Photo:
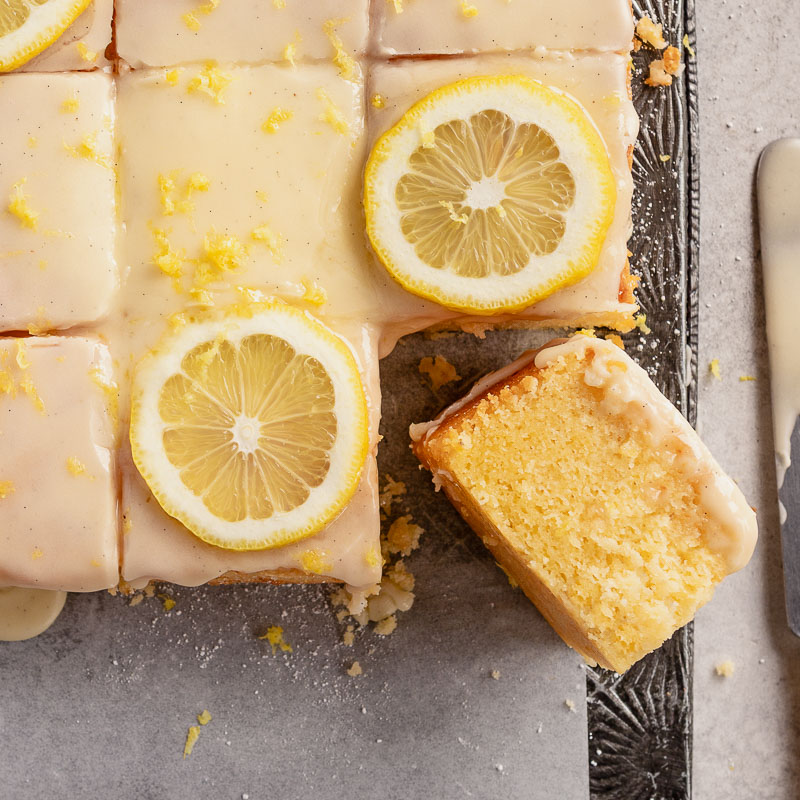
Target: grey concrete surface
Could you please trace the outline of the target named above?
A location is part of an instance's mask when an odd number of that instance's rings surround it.
[[[697,55],[699,60],[702,194],[699,430],[711,449],[739,483],[758,512],[761,538],[753,562],[745,571],[727,580],[696,621],[694,776],[695,800],[796,800],[800,795],[800,641],[790,633],[785,622],[769,399],[769,373],[764,338],[764,315],[753,177],[759,152],[774,138],[800,134],[800,95],[796,80],[800,62],[795,33],[800,29],[800,4],[795,0],[755,3],[726,0],[698,0]],[[736,664],[731,678],[717,677],[714,666],[728,658]],[[707,368],[712,358],[719,358],[722,380],[712,379]],[[757,381],[739,381],[742,375],[753,375]]]

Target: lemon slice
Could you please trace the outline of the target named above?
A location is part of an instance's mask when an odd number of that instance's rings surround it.
[[[55,42],[88,6],[92,0],[0,0],[0,72],[6,72],[21,66]]]
[[[395,279],[410,291],[456,310],[481,315],[522,309],[588,274],[595,266],[614,212],[616,189],[604,141],[579,104],[564,93],[522,76],[473,77],[438,89],[412,107],[399,122],[376,142],[365,170],[364,202],[368,235],[378,256]]]
[[[160,343],[137,367],[133,391],[130,435],[134,462],[164,510],[209,544],[233,550],[268,549],[315,534],[336,517],[355,492],[369,445],[367,406],[358,366],[347,344],[310,315],[281,303],[264,303],[253,313],[194,319]]]

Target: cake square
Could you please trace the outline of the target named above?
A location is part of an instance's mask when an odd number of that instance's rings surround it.
[[[75,591],[93,591],[115,586],[118,581],[118,532],[114,426],[115,386],[110,354],[105,345],[94,339],[74,337],[0,338],[0,585]]]
[[[113,141],[113,86],[110,76],[98,72],[87,74],[12,74],[0,77],[0,203],[0,331],[29,330],[37,332],[94,323],[108,313],[118,284],[114,247],[116,228]]]
[[[111,62],[106,57],[105,52],[112,40],[112,20],[114,9],[114,0],[93,0],[89,6],[61,36],[49,47],[20,68],[20,72],[41,72],[86,71],[109,66]]]
[[[537,48],[628,52],[631,47],[633,36],[633,17],[629,0],[527,0],[513,3],[508,0],[389,0],[375,4],[376,49],[383,56],[511,51]]]
[[[318,534],[278,548],[253,551],[234,551],[213,546],[200,540],[178,521],[163,511],[133,463],[127,444],[121,453],[122,491],[122,578],[134,588],[141,588],[150,580],[164,580],[183,585],[197,585],[205,583],[268,582],[316,582],[339,581],[364,590],[380,582],[382,563],[380,543],[380,512],[376,455],[380,414],[380,384],[377,354],[377,333],[371,327],[339,320],[325,320],[331,329],[349,343],[359,367],[369,407],[371,448],[355,495],[337,518]]]
[[[709,600],[718,581],[748,563],[757,538],[756,516],[732,480],[726,476],[689,424],[658,390],[643,370],[612,342],[581,335],[553,343],[479,382],[470,394],[432,422],[411,427],[414,451],[503,568],[535,604],[564,640],[591,662],[621,673],[667,639]]]
[[[211,59],[228,63],[287,62],[338,58],[343,59],[364,52],[367,42],[369,0],[316,0],[312,2],[249,0],[177,0],[166,7],[162,0],[116,0],[116,40],[119,56],[133,67],[152,66],[168,66]]]
[[[483,75],[516,74],[523,75],[568,93],[581,104],[600,132],[606,145],[617,190],[615,214],[595,270],[580,282],[560,290],[544,300],[504,321],[519,319],[552,327],[605,325],[622,330],[630,330],[637,307],[633,295],[633,281],[629,273],[627,243],[632,229],[631,212],[633,185],[631,162],[633,147],[638,131],[638,118],[630,98],[629,83],[629,57],[612,53],[597,54],[538,53],[534,54],[491,55],[435,60],[400,60],[374,66],[370,71],[367,122],[369,140],[372,144],[414,104],[435,89],[468,77]],[[385,303],[394,324],[403,334],[413,328],[408,322],[415,319],[417,328],[455,318],[457,314],[433,303],[425,302],[391,285],[393,281],[387,274],[381,290],[393,297]],[[376,263],[376,273],[385,273],[382,267]],[[487,323],[487,319],[476,319],[477,324]]]
[[[235,286],[254,288],[291,301],[308,301],[321,315],[368,321],[380,306],[366,258],[360,200],[360,173],[364,152],[363,89],[359,73],[344,81],[332,63],[286,67],[272,65],[226,68],[208,66],[139,71],[122,76],[118,82],[118,140],[120,144],[121,213],[127,224],[121,248],[127,275],[123,303],[130,325],[143,327],[189,305],[239,300]]]

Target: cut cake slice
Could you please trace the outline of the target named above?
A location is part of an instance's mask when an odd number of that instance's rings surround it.
[[[461,401],[446,409],[434,422],[412,426],[413,450],[514,582],[518,584],[565,641],[590,662],[621,672],[665,641],[710,599],[718,581],[747,564],[757,540],[756,517],[736,485],[727,477],[691,427],[640,368],[620,348],[607,341],[578,334],[526,355],[506,369],[483,380]]]

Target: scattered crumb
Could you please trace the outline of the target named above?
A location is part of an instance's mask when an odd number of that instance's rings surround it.
[[[495,681],[499,680],[501,676],[501,672],[499,670],[493,669],[490,673],[490,677]]]
[[[135,594],[129,602],[129,607],[134,607],[140,604],[144,599],[144,594]]]
[[[271,646],[273,656],[277,653],[278,648],[284,652],[293,652],[293,647],[283,638],[283,628],[280,626],[271,626],[264,635],[257,637],[261,640],[267,640]]]
[[[710,361],[709,366],[709,371],[712,376],[716,379],[721,379],[721,372],[719,363],[719,359],[715,358]]]
[[[87,45],[83,42],[78,42],[76,45],[79,55],[84,62],[89,63],[93,63],[97,61],[98,57],[98,53],[89,49]]]
[[[386,545],[388,554],[399,554],[403,556],[407,556],[419,546],[419,540],[424,531],[424,529],[412,522],[412,515],[404,515],[395,520],[389,528],[386,538]]]
[[[673,76],[676,76],[681,74],[684,68],[681,62],[681,54],[679,49],[673,46],[668,46],[664,52],[663,57],[664,67],[667,73]]]
[[[564,702],[569,711],[573,713],[577,713],[576,710],[576,706],[575,702],[571,699],[567,698]]]
[[[663,154],[659,156],[661,162],[664,163],[668,162],[671,160],[671,156],[667,154]]]
[[[384,488],[379,495],[379,501],[381,512],[387,514],[390,512],[392,504],[396,498],[406,494],[406,486],[404,482],[395,481],[390,474],[384,474],[385,483]]]
[[[381,636],[388,636],[397,628],[397,619],[396,614],[393,614],[377,622],[374,627],[375,633]]]
[[[418,369],[421,374],[427,375],[431,382],[432,387],[434,391],[438,391],[442,386],[453,381],[460,380],[460,376],[453,365],[448,362],[443,356],[437,355],[434,357],[424,357],[419,363]]]
[[[612,333],[605,336],[606,340],[611,342],[618,347],[623,350],[625,350],[625,346],[624,342],[621,337],[617,334]]]
[[[641,41],[657,50],[663,50],[668,45],[663,36],[663,26],[656,23],[647,16],[644,16],[638,20],[635,30],[636,35]]]
[[[756,377],[751,375],[743,375],[739,376],[739,381],[742,382],[749,382],[756,381]]]
[[[673,79],[672,75],[667,72],[663,59],[658,59],[651,62],[649,66],[649,76],[645,79],[644,83],[649,86],[654,87],[668,86],[672,85]]]
[[[731,660],[726,660],[715,665],[715,671],[718,676],[727,678],[733,676],[735,669],[735,663]]]
[[[363,669],[358,661],[354,661],[350,667],[346,671],[349,676],[354,677],[359,676],[363,674]]]
[[[186,759],[191,754],[200,734],[201,726],[193,725],[188,728],[186,740],[183,753],[183,759]]]
[[[197,720],[201,726],[205,726],[212,720],[212,716],[208,710],[204,709],[201,713],[197,715]]]
[[[353,625],[348,625],[343,635],[342,640],[343,644],[348,647],[353,646],[355,637]]]

